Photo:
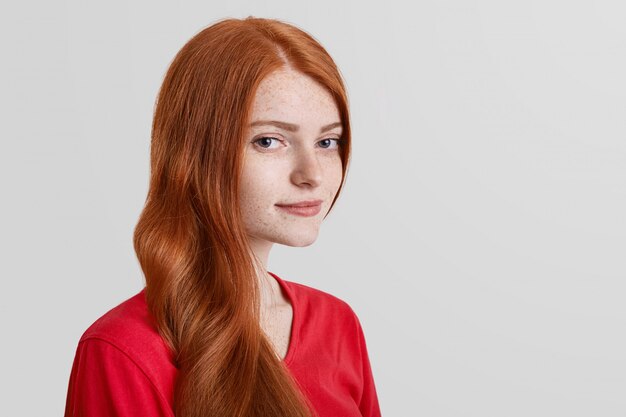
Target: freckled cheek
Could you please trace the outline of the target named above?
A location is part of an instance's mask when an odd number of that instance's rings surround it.
[[[275,175],[258,171],[248,177],[240,194],[243,200],[248,207],[248,211],[256,211],[257,214],[268,212],[278,200],[278,196],[279,188],[276,187],[280,183]]]
[[[258,163],[260,164],[250,164],[247,169],[243,174],[241,183],[243,189],[242,194],[244,194],[250,199],[254,198],[260,200],[271,198],[278,180],[277,169],[270,164]]]
[[[264,210],[270,205],[272,205],[272,199],[274,195],[270,187],[265,184],[259,184],[253,185],[245,192],[241,194],[242,203],[246,210],[250,212]]]
[[[328,209],[336,195],[339,188],[341,184],[342,176],[342,167],[340,163],[339,165],[335,164],[329,164],[325,169],[325,173],[324,177],[323,186],[325,198],[324,206]]]
[[[338,157],[338,161],[335,160],[327,166],[325,172],[329,173],[327,175],[329,186],[333,188],[338,188],[341,182],[342,178],[342,164],[340,159]]]

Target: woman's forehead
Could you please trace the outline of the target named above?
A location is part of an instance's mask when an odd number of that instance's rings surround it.
[[[252,123],[258,120],[268,120],[281,121],[293,124],[307,124],[314,121],[317,125],[321,119],[326,124],[335,122],[339,120],[339,113],[334,99],[330,93],[320,84],[307,75],[291,70],[273,72],[261,82],[256,92],[252,107]]]

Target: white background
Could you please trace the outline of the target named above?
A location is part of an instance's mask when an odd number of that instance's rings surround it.
[[[346,80],[351,107],[354,151],[346,186],[314,245],[305,248],[273,247],[269,269],[285,279],[313,286],[342,298],[354,308],[364,328],[383,416],[626,416],[626,302],[626,8],[622,1],[499,1],[343,2],[245,1],[217,2],[110,1],[14,2],[0,8],[1,82],[0,219],[0,298],[2,414],[13,416],[62,415],[73,356],[79,336],[97,317],[143,288],[143,277],[132,247],[132,233],[148,190],[150,121],[157,91],[173,55],[198,31],[223,17],[274,17],[294,24],[315,36],[334,58]]]

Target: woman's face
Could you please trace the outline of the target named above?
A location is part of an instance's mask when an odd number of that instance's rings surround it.
[[[245,128],[245,156],[239,197],[246,230],[254,246],[276,243],[292,246],[308,246],[316,240],[320,225],[338,191],[342,178],[342,161],[340,156],[338,140],[342,132],[339,112],[330,93],[313,79],[301,73],[288,69],[282,69],[271,74],[260,83],[253,102],[250,125]],[[311,216],[300,216],[277,206],[281,204],[292,204],[310,200],[321,200],[321,208],[318,213]],[[279,122],[285,124],[281,126],[270,122]]]

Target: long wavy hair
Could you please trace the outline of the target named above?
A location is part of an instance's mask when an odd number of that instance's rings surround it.
[[[331,205],[332,209],[345,181],[350,152],[350,129],[347,96],[340,72],[326,50],[309,34],[286,22],[249,16],[244,19],[225,19],[203,29],[190,39],[175,56],[165,76],[155,104],[151,138],[149,189],[143,210],[134,231],[134,247],[146,281],[146,300],[159,332],[173,353],[178,372],[174,393],[174,412],[179,417],[311,416],[316,414],[306,396],[285,365],[277,356],[260,325],[260,289],[258,285],[258,261],[252,253],[244,227],[237,197],[245,146],[244,136],[254,96],[260,82],[273,71],[287,67],[313,78],[331,93],[340,113],[345,141],[340,149],[343,166],[342,184]]]

